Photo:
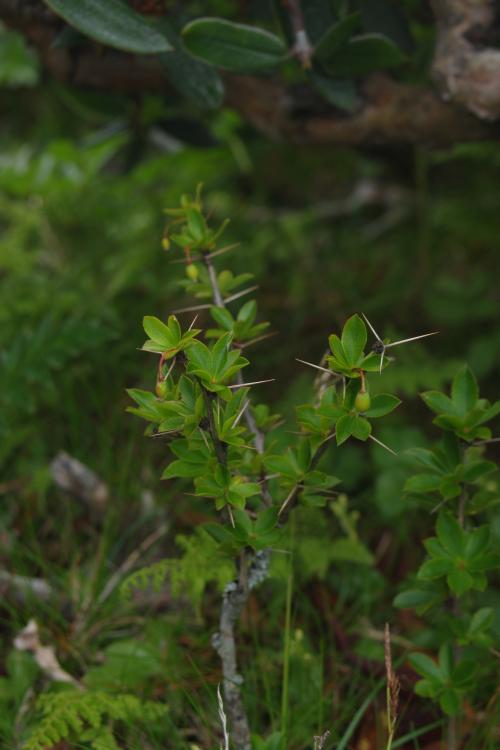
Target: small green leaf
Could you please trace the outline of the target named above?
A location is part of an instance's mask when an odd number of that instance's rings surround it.
[[[232,22],[219,18],[200,18],[188,24],[182,29],[184,44],[191,54],[212,64],[237,73],[250,73],[275,67],[283,61],[286,54],[286,46],[280,38],[263,29],[242,24]]]
[[[459,415],[464,415],[469,411],[475,407],[478,399],[478,388],[476,380],[473,374],[466,364],[458,372],[453,380],[451,393],[453,403]]]
[[[404,488],[406,492],[425,493],[436,491],[438,490],[441,482],[440,476],[436,474],[424,473],[425,474],[420,474],[410,477],[405,483]]]
[[[273,507],[268,508],[259,514],[255,523],[255,533],[258,535],[268,534],[275,527],[277,523],[277,509]]]
[[[143,326],[146,333],[150,338],[153,341],[165,347],[165,350],[176,345],[170,329],[167,325],[157,318],[153,316],[145,316],[143,320]]]
[[[397,608],[406,609],[416,609],[432,605],[437,599],[436,593],[432,591],[423,589],[416,589],[402,592],[396,596],[393,603]]]
[[[417,673],[430,680],[442,683],[442,675],[439,667],[434,660],[427,655],[422,653],[414,653],[409,656],[409,661],[417,672]]]
[[[80,32],[106,45],[127,51],[142,54],[151,54],[168,51],[172,48],[166,37],[155,26],[134,10],[123,0],[44,0],[52,10]]]
[[[465,570],[456,568],[447,575],[447,583],[453,593],[457,596],[461,596],[467,591],[473,588],[475,583],[474,578]]]
[[[433,580],[447,575],[452,569],[453,563],[447,558],[436,558],[425,561],[421,566],[418,572],[417,577],[421,580]]]
[[[364,413],[367,418],[375,418],[384,416],[394,410],[401,403],[400,399],[390,394],[380,394],[373,397],[372,396],[370,409]]]
[[[357,415],[354,419],[354,423],[352,429],[352,435],[356,438],[362,441],[366,441],[371,433],[371,426],[367,419]]]
[[[343,443],[352,435],[352,431],[355,423],[356,417],[350,414],[346,414],[339,418],[336,424],[336,439],[337,445],[341,445]]]
[[[421,394],[422,399],[431,410],[438,414],[456,415],[456,409],[450,398],[446,394],[436,391],[429,391]]]
[[[353,315],[347,321],[343,328],[341,340],[343,352],[348,363],[351,367],[355,367],[358,362],[366,344],[367,338],[366,326],[358,315]]]
[[[442,709],[447,715],[457,715],[460,711],[461,705],[461,701],[459,693],[451,688],[447,688],[441,693],[439,701]]]
[[[439,541],[444,549],[451,555],[456,556],[460,556],[464,554],[464,533],[457,520],[450,514],[443,512],[439,514],[436,526],[436,531]]]

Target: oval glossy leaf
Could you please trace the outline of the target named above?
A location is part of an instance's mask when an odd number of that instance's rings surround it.
[[[136,12],[123,0],[44,0],[51,9],[60,16],[71,26],[77,29],[85,35],[103,44],[123,50],[140,54],[152,54],[169,51],[172,47],[164,35],[140,14]]]
[[[224,86],[218,71],[213,67],[196,59],[182,51],[177,50],[160,56],[160,61],[166,71],[170,81],[177,91],[196,106],[203,109],[215,109],[221,105],[224,95]]]
[[[367,34],[354,37],[336,53],[329,57],[328,61],[324,63],[326,70],[337,77],[353,77],[362,76],[376,70],[398,66],[405,61],[405,57],[397,46],[385,36],[378,34]]]
[[[351,113],[360,107],[361,103],[361,99],[358,95],[355,84],[352,80],[331,78],[314,71],[309,76],[312,85],[326,101],[341,110]]]
[[[287,50],[283,41],[278,37],[265,30],[250,26],[231,22],[217,18],[202,18],[189,23],[183,30],[183,40],[188,51],[193,55],[211,64],[236,73],[250,73],[275,67],[283,61]]]
[[[314,57],[320,62],[326,61],[343,46],[348,42],[360,25],[360,14],[357,12],[347,16],[331,26],[322,37],[316,47],[314,53]]]

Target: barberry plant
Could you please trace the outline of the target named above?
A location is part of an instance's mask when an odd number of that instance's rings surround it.
[[[480,397],[476,380],[470,369],[464,365],[453,379],[450,395],[435,391],[423,393],[422,397],[427,406],[437,415],[432,422],[444,432],[442,438],[432,449],[416,448],[409,451],[421,471],[406,481],[406,491],[415,497],[423,508],[436,515],[435,535],[423,542],[427,555],[409,587],[395,598],[397,607],[415,609],[419,615],[426,615],[432,624],[433,641],[438,653],[435,659],[422,652],[414,653],[409,659],[422,679],[416,684],[416,693],[439,702],[443,711],[451,717],[463,714],[465,700],[474,701],[478,693],[496,677],[498,663],[490,652],[493,645],[491,630],[494,612],[490,606],[483,606],[489,573],[499,566],[500,558],[492,545],[488,513],[499,500],[495,482],[491,483],[491,474],[497,470],[496,464],[484,457],[485,449],[494,439],[487,423],[500,413],[500,400],[492,404]],[[458,747],[457,722],[451,718],[448,747]]]
[[[128,410],[148,421],[147,435],[164,435],[172,461],[165,468],[162,478],[190,480],[194,496],[205,499],[215,518],[203,527],[223,553],[234,560],[238,578],[225,587],[218,631],[212,641],[221,659],[225,702],[232,739],[237,750],[250,750],[250,731],[241,693],[242,677],[238,673],[235,626],[251,590],[268,575],[270,553],[283,538],[288,521],[298,503],[318,507],[325,506],[339,480],[328,471],[324,455],[350,440],[378,440],[376,422],[399,406],[400,400],[392,394],[371,395],[369,380],[391,363],[382,351],[369,349],[367,326],[357,313],[348,318],[340,334],[331,334],[325,365],[314,365],[328,381],[308,404],[298,406],[296,411],[298,430],[289,433],[287,447],[272,434],[280,419],[267,405],[254,403],[251,388],[257,384],[248,373],[250,365],[246,349],[268,335],[268,323],[259,321],[256,301],[238,302],[254,289],[250,275],[215,269],[213,261],[235,247],[218,245],[227,222],[211,229],[199,189],[194,199],[183,195],[179,207],[166,212],[170,218],[164,233],[163,244],[165,251],[180,250],[185,267],[184,289],[202,303],[183,310],[183,314],[208,312],[215,324],[203,330],[195,327],[198,317],[182,326],[173,314],[166,323],[148,315],[143,321],[148,338],[143,349],[156,355],[154,388],[150,391],[131,389],[127,392],[136,404]]]

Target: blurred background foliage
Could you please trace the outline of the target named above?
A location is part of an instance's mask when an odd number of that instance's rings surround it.
[[[364,312],[382,335],[396,338],[437,330],[441,335],[395,351],[399,365],[380,377],[380,389],[398,393],[405,402],[379,437],[402,453],[405,447],[424,445],[438,436],[417,394],[423,389],[445,388],[459,364],[469,362],[487,398],[497,399],[500,370],[499,286],[500,218],[498,207],[499,145],[487,142],[431,151],[420,147],[337,147],[297,145],[265,140],[229,109],[201,113],[175,95],[128,97],[79,91],[45,79],[33,54],[14,31],[0,32],[0,462],[0,565],[16,573],[46,578],[70,592],[71,610],[86,611],[84,626],[68,625],[63,613],[29,600],[3,602],[1,627],[7,675],[18,674],[19,690],[32,679],[32,663],[9,649],[13,634],[41,606],[44,624],[55,632],[62,657],[77,671],[92,666],[95,648],[135,649],[122,637],[137,634],[137,623],[124,604],[114,599],[90,614],[82,602],[95,598],[117,566],[161,520],[170,526],[162,554],[173,554],[175,537],[206,515],[202,502],[184,496],[182,487],[156,481],[163,459],[162,443],[144,440],[139,422],[127,416],[125,387],[152,387],[154,375],[139,348],[144,340],[140,324],[143,314],[163,316],[192,302],[178,290],[184,271],[161,247],[165,208],[201,182],[215,223],[230,216],[227,240],[241,245],[229,258],[233,271],[254,273],[261,315],[279,333],[253,350],[252,379],[273,377],[278,380],[259,394],[289,419],[296,404],[309,397],[313,378],[294,358],[320,361],[327,336],[355,311]],[[301,510],[297,547],[297,598],[292,656],[292,697],[302,721],[292,728],[292,745],[302,747],[329,715],[332,689],[340,726],[350,720],[358,672],[339,675],[330,630],[339,613],[360,657],[381,658],[381,647],[358,632],[382,625],[399,581],[417,565],[421,551],[412,541],[425,534],[426,520],[402,493],[409,466],[404,454],[396,459],[371,445],[359,444],[331,454],[332,471],[340,477],[374,568],[341,557],[329,541],[343,526],[338,514]],[[171,728],[181,747],[192,739],[179,733],[175,717],[187,703],[193,708],[194,742],[209,744],[217,666],[202,619],[217,609],[218,592],[209,587],[202,614],[163,613],[161,622],[150,617],[141,631],[151,670],[126,676],[127,687],[169,695]],[[249,696],[264,690],[269,716],[251,699],[250,716],[256,726],[275,725],[279,695],[279,654],[284,601],[283,585],[268,583],[274,604],[265,611],[254,601],[245,623]],[[109,485],[111,498],[104,513],[97,514],[54,489],[48,465],[61,449],[90,466]],[[117,680],[112,657],[105,667],[93,666],[92,679],[101,686]],[[11,743],[12,720],[0,719],[0,730]],[[182,617],[194,617],[193,635],[186,635]],[[367,692],[376,684],[357,666]],[[286,577],[285,562],[276,561],[276,573]],[[334,664],[323,674],[319,655]],[[256,625],[266,617],[266,635]],[[168,631],[169,650],[160,644]],[[421,643],[433,636],[421,631]]]

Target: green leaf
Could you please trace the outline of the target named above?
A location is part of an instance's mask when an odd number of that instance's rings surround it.
[[[459,713],[461,708],[461,703],[460,694],[455,690],[451,688],[446,688],[441,694],[439,699],[442,710],[448,715],[455,715]]]
[[[484,607],[477,611],[472,617],[468,629],[469,633],[477,633],[490,628],[493,623],[494,615],[494,610],[490,607]]]
[[[492,419],[500,413],[500,400],[497,401],[485,410],[481,417],[477,420],[477,424],[482,424]]]
[[[215,68],[193,57],[181,50],[176,50],[159,56],[160,61],[167,73],[169,80],[178,91],[198,108],[207,109],[215,109],[221,106],[224,96],[224,86],[219,73]]]
[[[456,415],[456,409],[450,398],[446,394],[436,391],[429,391],[421,394],[421,397],[429,408],[433,411],[438,414]]]
[[[51,9],[69,24],[85,35],[103,44],[123,50],[140,54],[151,54],[168,51],[172,48],[166,37],[143,16],[136,12],[123,0],[45,0]]]
[[[326,101],[341,110],[351,113],[360,107],[361,99],[357,91],[355,83],[351,80],[334,78],[322,74],[315,70],[309,73],[309,78],[313,87],[321,94]]]
[[[373,565],[374,559],[372,553],[360,541],[353,539],[346,538],[333,541],[330,545],[329,550],[329,554],[332,560],[350,562],[365,565]]]
[[[405,57],[394,43],[386,37],[380,34],[364,34],[353,38],[344,46],[334,54],[330,56],[324,64],[328,71],[337,77],[350,77],[363,76],[377,69],[395,67],[405,61]]]
[[[363,417],[357,416],[354,418],[354,422],[352,430],[352,435],[358,439],[363,441],[367,440],[371,432],[371,426],[367,419]]]
[[[259,514],[255,523],[255,533],[258,535],[268,534],[275,527],[277,523],[277,509],[273,507],[268,508]]]
[[[345,44],[359,27],[360,23],[360,14],[356,12],[343,18],[329,28],[319,41],[314,51],[314,57],[321,62],[325,62]]]
[[[421,580],[433,580],[449,574],[452,569],[453,562],[447,558],[434,558],[423,563],[418,572],[417,577]]]
[[[433,604],[436,600],[436,593],[432,591],[423,589],[415,589],[402,592],[396,596],[393,603],[397,608],[408,609],[418,608]]]
[[[463,471],[462,480],[469,482],[474,482],[487,474],[497,470],[497,466],[494,462],[485,460],[478,460],[466,464]]]
[[[351,436],[353,428],[355,424],[356,417],[350,414],[346,414],[339,418],[336,424],[336,439],[337,445],[341,445],[343,443]]]
[[[447,575],[447,583],[451,590],[455,595],[460,596],[470,589],[474,588],[474,578],[465,570],[463,570],[456,568]]]
[[[404,488],[406,492],[424,493],[436,491],[438,490],[441,482],[440,476],[436,474],[424,473],[425,474],[420,474],[410,477],[405,483]]]
[[[145,316],[143,319],[143,326],[146,333],[150,338],[153,341],[161,345],[166,349],[175,346],[176,341],[173,340],[172,334],[170,329],[167,325],[157,318],[153,316]]]
[[[237,73],[250,73],[275,67],[283,61],[286,54],[286,46],[280,38],[263,29],[232,22],[218,18],[202,18],[194,21],[185,26],[182,33],[185,46],[191,54],[212,64]]]
[[[453,380],[451,394],[453,403],[457,411],[460,415],[464,415],[469,411],[475,407],[478,399],[478,388],[476,380],[473,374],[466,364],[458,372]]]
[[[366,344],[367,338],[366,326],[358,315],[353,315],[347,321],[343,329],[341,339],[342,348],[346,359],[348,363],[351,367],[355,367],[359,360]]]
[[[457,520],[450,514],[443,512],[439,514],[436,526],[436,531],[439,541],[444,549],[452,556],[461,556],[464,552],[464,533]]]
[[[368,32],[381,33],[393,41],[405,52],[410,53],[413,48],[413,41],[409,24],[408,15],[403,8],[402,4],[391,0],[361,0],[361,13],[364,29]]]
[[[375,396],[371,400],[371,405],[369,410],[364,413],[367,418],[375,418],[384,416],[394,410],[401,403],[400,399],[390,394],[380,394]]]
[[[422,653],[414,653],[409,656],[409,661],[417,672],[419,674],[431,681],[442,683],[442,675],[439,667],[434,660],[427,655]]]

